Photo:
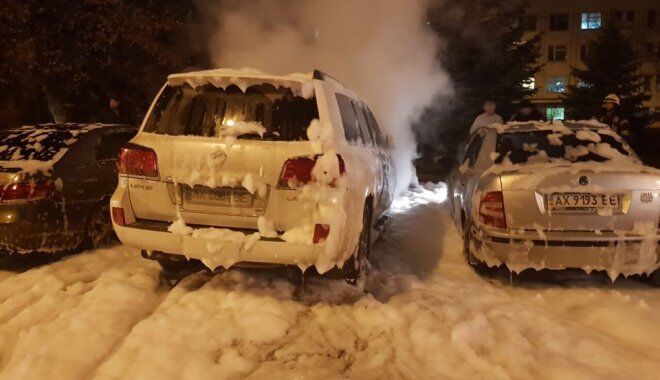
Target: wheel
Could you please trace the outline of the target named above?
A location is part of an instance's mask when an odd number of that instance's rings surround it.
[[[660,268],[649,275],[648,280],[650,284],[656,287],[660,287]]]
[[[474,267],[476,260],[472,254],[470,249],[470,245],[472,240],[472,229],[471,224],[466,218],[462,218],[464,219],[463,228],[463,253],[466,261],[469,265]]]
[[[363,227],[360,235],[356,254],[352,255],[344,264],[342,268],[344,279],[348,284],[356,285],[361,276],[364,276],[366,271],[371,245],[372,206],[368,202],[365,205],[363,213]]]
[[[117,241],[110,217],[110,209],[108,201],[104,201],[93,210],[88,220],[86,235],[86,246],[91,249],[96,249],[109,246],[110,245]]]
[[[479,274],[484,274],[488,272],[488,266],[483,262],[475,257],[472,253],[470,249],[470,245],[472,241],[472,231],[473,229],[471,221],[467,218],[465,218],[465,222],[463,226],[463,251],[466,262]]]

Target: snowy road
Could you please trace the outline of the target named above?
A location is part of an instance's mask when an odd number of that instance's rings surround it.
[[[519,282],[513,287],[506,278],[481,278],[463,263],[460,238],[451,223],[444,205],[433,201],[442,198],[444,187],[431,190],[412,192],[396,206],[399,210],[373,252],[374,270],[367,286],[373,296],[362,295],[341,281],[312,278],[307,281],[304,293],[277,271],[233,270],[220,275],[193,274],[172,287],[160,280],[158,265],[141,259],[136,250],[120,247],[77,255],[30,270],[0,262],[0,379],[79,379],[282,378],[439,379],[443,378],[550,379],[653,379],[660,373],[660,290],[630,279],[609,285],[600,278],[581,278],[551,283]]]

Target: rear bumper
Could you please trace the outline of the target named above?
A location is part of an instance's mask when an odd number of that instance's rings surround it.
[[[613,275],[649,274],[660,268],[660,253],[659,236],[648,238],[640,236],[618,236],[613,233],[598,234],[591,232],[547,232],[544,237],[535,232],[512,233],[503,231],[482,231],[476,232],[471,249],[473,255],[490,266],[506,265],[512,270],[518,272],[527,269],[545,269],[560,270],[570,268],[579,268],[589,272],[595,270],[603,270]]]
[[[247,250],[244,244],[233,242],[227,239],[219,239],[196,237],[167,232],[168,222],[137,221],[129,226],[114,225],[115,232],[121,241],[126,245],[149,251],[158,251],[170,254],[181,255],[191,259],[199,259],[208,267],[212,269],[219,267],[228,268],[238,263],[249,263],[295,265],[305,269],[314,264],[319,256],[323,251],[323,245],[317,245],[288,243],[280,239],[259,239]]]
[[[49,241],[52,240],[53,233],[42,229],[33,227],[31,223],[23,221],[13,223],[6,223],[0,224],[0,253],[9,254],[21,254],[39,251],[48,245]]]
[[[28,204],[0,206],[0,253],[9,254],[20,254],[40,252],[44,253],[59,252],[74,248],[79,245],[82,240],[82,232],[74,228],[70,228],[62,211],[55,203],[47,200]]]

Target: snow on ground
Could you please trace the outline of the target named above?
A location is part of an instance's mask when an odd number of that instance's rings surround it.
[[[136,250],[120,247],[77,255],[27,271],[3,271],[0,262],[0,379],[56,378],[143,379],[217,378],[379,378],[434,379],[442,378],[549,379],[656,378],[660,370],[660,291],[632,279],[611,284],[598,277],[576,276],[552,282],[510,280],[505,276],[479,277],[463,262],[460,239],[443,204],[446,188],[442,185],[415,189],[397,203],[390,224],[372,252],[373,271],[366,286],[372,295],[364,295],[339,280],[307,278],[303,292],[297,282],[276,270],[234,270],[214,276],[203,273],[191,274],[173,287],[159,280],[158,266],[140,258]]]

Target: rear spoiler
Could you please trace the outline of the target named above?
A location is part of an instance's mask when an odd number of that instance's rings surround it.
[[[335,78],[320,70],[316,69],[313,72],[313,79],[318,80],[320,80],[330,82],[334,82],[342,86],[342,88],[346,86],[341,82]]]

